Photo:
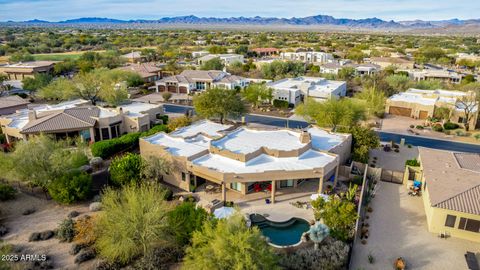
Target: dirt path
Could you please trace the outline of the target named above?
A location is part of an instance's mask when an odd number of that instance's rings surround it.
[[[93,261],[83,263],[79,266],[74,263],[74,256],[68,254],[72,243],[59,243],[59,240],[54,238],[45,241],[31,242],[27,241],[32,232],[39,232],[47,230],[53,230],[57,228],[59,223],[72,211],[77,211],[83,215],[89,212],[87,203],[70,206],[62,206],[53,201],[49,201],[21,193],[18,193],[15,200],[0,203],[0,208],[2,213],[3,223],[9,230],[9,233],[4,236],[3,240],[7,243],[24,247],[31,253],[36,254],[46,254],[52,257],[55,269],[92,269],[95,262]],[[26,210],[34,207],[36,211],[32,214],[26,216],[21,214]]]

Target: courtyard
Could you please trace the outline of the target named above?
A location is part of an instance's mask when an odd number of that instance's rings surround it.
[[[365,245],[358,240],[354,247],[350,269],[356,270],[363,269],[392,269],[394,260],[400,256],[406,260],[408,269],[432,269],[436,270],[467,269],[464,254],[468,251],[475,253],[478,259],[480,252],[480,247],[478,243],[452,238],[443,239],[434,234],[428,232],[422,197],[410,197],[405,186],[396,184],[379,181],[375,197],[372,202],[373,213],[368,213],[369,217],[365,222],[369,223],[370,234]],[[370,265],[368,255],[373,255],[374,263]]]

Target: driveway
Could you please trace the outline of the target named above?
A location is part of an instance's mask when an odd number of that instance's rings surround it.
[[[422,198],[408,196],[405,186],[379,181],[378,189],[372,203],[373,210],[368,221],[370,234],[366,246],[357,241],[352,257],[351,269],[393,269],[393,262],[398,256],[406,259],[408,269],[444,270],[457,269],[467,269],[464,255],[467,250],[476,253],[479,258],[480,244],[473,242],[454,238],[442,239],[436,235],[428,232]],[[368,254],[372,254],[375,259],[374,265],[368,262]]]

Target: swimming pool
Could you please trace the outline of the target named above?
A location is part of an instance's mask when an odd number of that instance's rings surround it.
[[[282,247],[283,246],[289,246],[298,244],[301,240],[301,237],[304,232],[308,231],[310,227],[309,223],[305,220],[300,218],[291,218],[290,220],[283,222],[277,222],[271,221],[267,219],[263,216],[259,214],[251,214],[250,219],[253,225],[258,227],[261,231],[264,236],[268,237],[270,243],[276,246]]]

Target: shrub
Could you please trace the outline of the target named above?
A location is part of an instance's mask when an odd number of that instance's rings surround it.
[[[480,140],[480,133],[478,133],[473,136],[476,140]]]
[[[417,129],[422,130],[425,128],[421,125],[417,125],[416,128]]]
[[[169,121],[168,125],[168,129],[172,131],[176,130],[178,128],[190,125],[192,121],[192,119],[186,116],[181,117],[175,118],[174,118]]]
[[[165,191],[164,200],[169,201],[171,201],[173,198],[173,191],[170,189],[169,188],[165,188]]]
[[[284,109],[288,108],[289,104],[288,101],[276,99],[274,100],[273,101],[273,106],[277,108],[281,108]]]
[[[147,131],[142,133],[140,137],[145,137],[153,135],[160,132],[167,132],[169,131],[169,127],[168,129],[167,125],[156,125],[151,128],[151,129]]]
[[[156,247],[149,253],[144,256],[140,259],[135,261],[133,265],[132,264],[133,269],[159,269],[164,270],[171,269],[173,268],[169,267],[176,263],[181,261],[184,255],[184,251],[181,247],[173,246],[164,246],[166,247],[160,246],[162,247]]]
[[[92,153],[94,157],[100,157],[104,159],[109,157],[128,148],[134,147],[138,144],[138,140],[141,134],[141,133],[138,132],[134,133],[130,133],[117,138],[95,142],[91,147]]]
[[[71,218],[67,218],[62,221],[59,225],[57,232],[57,239],[58,237],[61,242],[70,242],[74,239],[75,233],[74,226],[74,222]]]
[[[6,143],[6,138],[5,134],[0,134],[0,144],[2,144]]]
[[[458,130],[454,132],[456,133],[455,134],[458,136],[465,136],[466,135],[465,132],[461,131],[463,130]]]
[[[446,122],[445,124],[444,122],[443,128],[446,130],[451,130],[458,129],[459,127],[459,125],[455,123],[450,122]]]
[[[437,132],[442,132],[443,131],[443,127],[440,125],[435,125],[432,127],[432,131],[433,130]]]
[[[87,215],[81,218],[80,218],[75,222],[74,226],[75,234],[74,239],[73,239],[76,243],[81,244],[88,246],[94,244],[97,238],[95,228],[97,220],[96,216],[89,216]]]
[[[165,125],[167,125],[169,121],[169,116],[167,115],[162,115],[158,118],[162,120],[162,124]]]
[[[69,253],[70,255],[74,255],[78,254],[81,250],[87,247],[85,244],[83,244],[73,243],[70,249]]]
[[[9,185],[0,183],[0,201],[5,201],[9,200],[14,199],[16,194],[16,191],[13,187]]]
[[[141,174],[143,166],[143,160],[141,156],[137,154],[129,153],[123,156],[114,158],[110,165],[110,174],[112,182],[116,185],[120,186],[139,182],[141,178]]]
[[[300,249],[293,253],[280,256],[280,265],[286,269],[297,270],[309,270],[340,269],[344,269],[346,265],[348,256],[349,249],[348,245],[340,241],[336,241],[331,238],[327,238],[324,242],[317,250],[309,247]]]
[[[415,128],[415,125],[410,125],[410,128],[413,128],[411,129]]]
[[[168,228],[172,231],[170,231],[176,240],[177,244],[181,246],[185,246],[189,244],[192,236],[193,232],[201,229],[203,222],[208,218],[208,213],[202,208],[196,208],[195,203],[189,202],[184,202],[176,207],[175,209],[168,214]]]
[[[412,159],[410,160],[406,160],[405,165],[410,166],[416,167],[420,166],[420,162],[416,159]]]
[[[73,171],[68,173],[53,181],[48,187],[48,191],[51,196],[55,201],[66,204],[70,204],[78,201],[87,199],[90,194],[91,190],[92,180],[90,175],[86,173],[77,171]]]

